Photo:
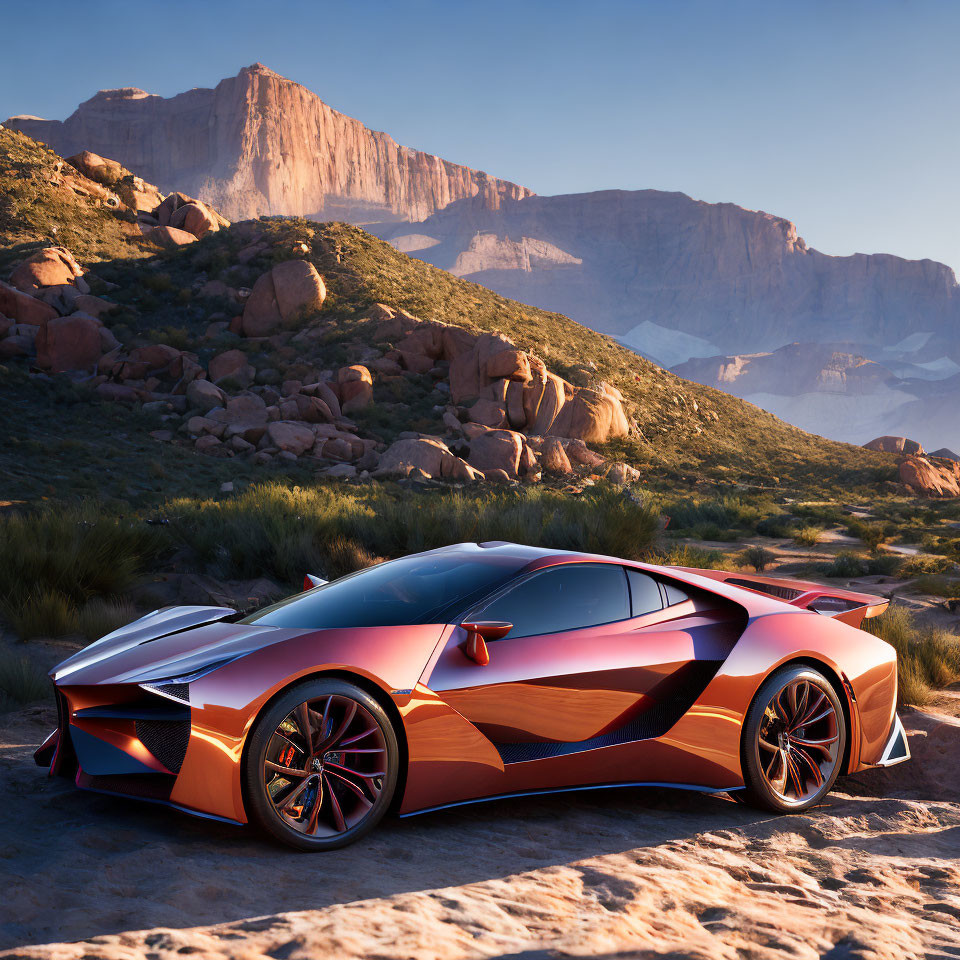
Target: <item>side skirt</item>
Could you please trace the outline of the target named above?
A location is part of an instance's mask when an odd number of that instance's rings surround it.
[[[529,790],[481,797],[447,803],[407,812],[399,815],[400,819],[457,807],[513,798],[631,787],[651,787],[675,789],[710,794],[731,793],[744,790],[744,785],[721,787],[653,781],[624,781],[615,783]]]

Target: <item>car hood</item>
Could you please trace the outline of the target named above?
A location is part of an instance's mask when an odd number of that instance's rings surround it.
[[[310,630],[257,626],[226,622],[237,613],[226,607],[184,606],[156,611],[103,637],[61,663],[51,671],[51,678],[59,684],[139,683],[189,675],[212,666],[218,666],[261,648],[301,634],[315,632]]]

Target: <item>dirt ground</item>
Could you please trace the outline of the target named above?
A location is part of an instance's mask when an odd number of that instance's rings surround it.
[[[32,763],[31,750],[54,720],[46,706],[6,717],[0,727],[0,933],[1,957],[167,959],[176,956],[285,960],[305,958],[545,958],[549,957],[866,958],[960,957],[960,722],[955,699],[943,698],[941,709],[904,715],[915,757],[911,763],[846,779],[825,805],[806,815],[776,818],[719,797],[649,789],[621,789],[501,801],[386,822],[368,839],[341,851],[317,855],[290,852],[245,829],[192,818],[161,807],[77,791],[66,781],[50,779]]]

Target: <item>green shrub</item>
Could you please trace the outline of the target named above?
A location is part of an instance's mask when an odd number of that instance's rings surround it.
[[[773,514],[760,520],[756,527],[756,532],[760,535],[773,538],[786,538],[793,537],[797,530],[797,519],[787,514]]]
[[[42,700],[50,696],[51,683],[41,669],[27,656],[5,651],[0,654],[0,711],[6,711],[21,705]]]
[[[114,516],[88,504],[79,506],[48,506],[42,510],[0,519],[0,608],[20,637],[55,636],[78,632],[77,611],[91,598],[117,596],[130,587],[137,576],[160,558],[168,543],[168,537],[163,528],[149,526],[141,520],[128,520]]]
[[[749,547],[740,553],[737,558],[742,566],[750,566],[758,573],[762,573],[776,558],[774,554],[762,546],[756,545]]]
[[[824,576],[831,577],[850,579],[867,575],[870,569],[870,559],[851,550],[843,550],[831,561],[822,565],[820,571]]]
[[[23,598],[37,589],[58,591],[77,605],[90,597],[117,594],[129,587],[139,573],[159,557],[166,545],[166,533],[139,520],[127,520],[112,516],[90,505],[53,507],[0,520],[0,597]]]
[[[824,531],[823,527],[812,525],[806,525],[798,528],[793,535],[794,540],[797,545],[806,546],[814,546],[820,543],[822,539]]]
[[[882,543],[889,539],[889,532],[886,524],[875,522],[869,522],[858,519],[848,520],[847,529],[849,534],[860,539],[871,551],[876,552]]]

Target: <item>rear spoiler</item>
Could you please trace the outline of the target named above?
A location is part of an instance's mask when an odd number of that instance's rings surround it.
[[[677,570],[708,577],[753,592],[778,599],[791,605],[837,619],[852,626],[859,627],[864,619],[878,616],[885,611],[889,603],[888,598],[846,590],[811,582],[786,578],[778,578],[726,571],[681,567]]]

